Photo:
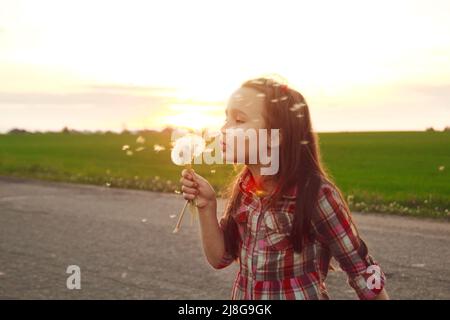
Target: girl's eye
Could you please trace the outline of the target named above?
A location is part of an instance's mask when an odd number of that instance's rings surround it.
[[[236,123],[244,123],[246,122],[240,119],[236,119]]]

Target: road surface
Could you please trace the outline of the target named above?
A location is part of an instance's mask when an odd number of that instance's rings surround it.
[[[188,215],[179,234],[171,234],[177,219],[170,216],[178,213],[184,202],[181,195],[118,189],[104,187],[0,177],[0,299],[229,299],[233,278],[238,269],[236,264],[221,270],[215,270],[208,265],[203,255],[199,236],[197,220],[192,227]],[[423,219],[371,214],[361,214],[353,212],[355,219],[372,255],[381,264],[387,275],[387,289],[392,299],[450,299],[450,223]],[[331,299],[356,299],[355,293],[346,283],[344,272],[331,272],[327,279]],[[81,290],[69,290],[66,285],[67,269],[71,265],[78,265],[81,271]],[[223,208],[224,203],[219,201],[219,208]]]

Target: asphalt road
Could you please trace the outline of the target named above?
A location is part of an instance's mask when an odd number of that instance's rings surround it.
[[[102,187],[0,177],[0,299],[229,299],[234,275],[239,267],[235,264],[223,270],[212,269],[204,258],[200,241],[197,222],[191,227],[188,215],[179,234],[171,234],[177,219],[170,216],[178,213],[184,202],[181,195],[117,189]],[[422,219],[354,213],[355,219],[371,253],[387,273],[387,289],[392,299],[450,299],[450,223]],[[356,299],[355,293],[346,283],[344,272],[331,272],[327,279],[331,299]],[[66,285],[68,265],[78,265],[81,271],[81,290],[69,290]],[[223,208],[224,203],[219,201],[219,207]]]

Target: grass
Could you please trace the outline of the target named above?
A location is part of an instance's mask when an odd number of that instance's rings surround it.
[[[343,192],[352,210],[448,218],[450,207],[450,132],[354,132],[350,133],[319,133],[323,161],[329,173]],[[170,192],[179,192],[179,177],[181,168],[170,162],[170,133],[146,132],[141,134],[145,139],[144,143],[137,143],[137,134],[92,133],[88,134],[76,133],[42,133],[4,134],[0,135],[0,175],[34,178],[49,180],[94,184],[110,187],[129,188]],[[195,165],[196,171],[208,179],[219,193],[226,184],[230,182],[234,172],[233,165]],[[164,146],[165,150],[155,152],[154,144]],[[127,155],[127,150],[122,150],[123,145],[128,145],[132,155]],[[143,151],[135,151],[140,147],[145,147]]]

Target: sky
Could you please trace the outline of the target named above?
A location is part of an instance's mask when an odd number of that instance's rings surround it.
[[[264,75],[278,75],[288,84],[303,94],[309,104],[314,130],[323,132],[346,131],[423,130],[429,126],[439,130],[450,124],[450,0],[345,1],[281,1],[195,1],[134,1],[0,0],[0,133],[16,127],[31,130],[59,130],[65,126],[80,130],[162,129],[165,125],[217,128],[223,123],[227,99],[245,80]]]

